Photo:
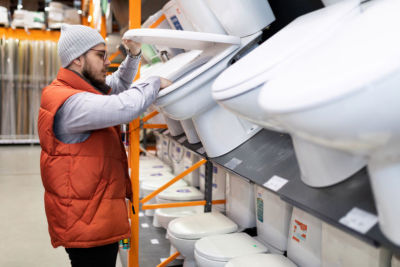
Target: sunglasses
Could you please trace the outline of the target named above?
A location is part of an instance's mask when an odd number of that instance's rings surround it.
[[[108,56],[107,52],[104,50],[90,49],[89,50],[97,51],[98,52],[102,52],[103,54],[103,61],[105,62],[107,60]]]

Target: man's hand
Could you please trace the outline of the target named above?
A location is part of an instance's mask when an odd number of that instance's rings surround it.
[[[125,47],[125,48],[129,50],[132,56],[138,56],[141,50],[141,43],[135,42],[131,40],[125,39],[124,38],[123,43]]]
[[[163,89],[171,85],[172,83],[170,80],[160,77],[160,89]]]

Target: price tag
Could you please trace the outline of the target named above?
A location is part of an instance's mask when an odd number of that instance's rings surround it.
[[[187,138],[188,137],[184,136],[179,139],[178,140],[179,143],[181,144],[187,140]]]
[[[205,151],[204,147],[199,148],[197,151],[199,154],[204,154],[205,152]]]
[[[356,207],[353,207],[346,215],[339,220],[340,223],[349,227],[350,228],[363,234],[367,233],[378,221],[378,217],[377,216],[373,214],[363,210]]]
[[[158,239],[152,239],[149,241],[153,244],[159,244],[159,243]]]
[[[288,181],[288,180],[278,176],[275,175],[271,178],[265,183],[263,185],[267,188],[271,190],[276,192],[282,188]]]
[[[144,213],[143,212],[139,212],[138,216],[139,214],[139,217],[143,217],[144,215]]]
[[[145,223],[144,223],[140,225],[142,226],[140,227],[145,228],[149,228],[149,224]]]
[[[227,168],[233,170],[240,164],[244,161],[241,160],[236,158],[232,158],[230,161],[223,165]]]

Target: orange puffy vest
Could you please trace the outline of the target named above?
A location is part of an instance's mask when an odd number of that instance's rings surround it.
[[[45,190],[45,208],[52,245],[55,247],[62,246],[69,248],[74,247],[84,248],[105,245],[130,237],[130,228],[125,199],[132,196],[126,153],[120,135],[119,126],[92,131],[90,137],[82,143],[68,144],[63,143],[56,138],[53,131],[54,117],[57,111],[70,96],[82,92],[101,94],[77,74],[69,70],[61,68],[58,73],[57,78],[48,86],[43,89],[39,114],[38,124],[40,143],[42,149],[40,163],[42,180]]]

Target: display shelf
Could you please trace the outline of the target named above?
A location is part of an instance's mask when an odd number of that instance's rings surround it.
[[[13,144],[39,144],[39,139],[0,139],[0,145]]]
[[[346,180],[338,184],[332,186],[321,188],[312,188],[303,183],[300,178],[300,171],[294,151],[291,139],[289,135],[270,131],[263,129],[250,139],[232,151],[222,156],[209,159],[214,163],[251,181],[266,188],[264,184],[274,176],[279,176],[289,181],[277,192],[270,190],[270,191],[279,195],[282,200],[309,213],[318,218],[372,245],[377,246],[381,245],[390,249],[400,254],[400,248],[388,240],[380,231],[378,224],[375,224],[369,231],[364,234],[358,232],[339,222],[339,220],[355,207],[375,215],[377,214],[368,175],[365,167]],[[186,141],[181,144],[191,150],[196,152],[201,146],[201,144],[191,145]],[[177,141],[184,135],[171,138]],[[205,153],[201,156],[205,157]]]
[[[7,38],[12,38],[24,40],[48,40],[56,42],[58,41],[60,35],[60,31],[58,30],[50,30],[28,29],[28,32],[24,29],[19,28],[15,29],[10,28],[0,27],[0,36]]]

